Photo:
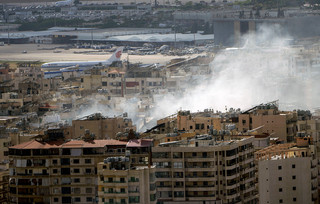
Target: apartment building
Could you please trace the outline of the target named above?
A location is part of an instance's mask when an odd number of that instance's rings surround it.
[[[163,143],[156,147],[152,148],[152,159],[153,163],[156,167],[156,172],[157,198],[160,203],[176,203],[180,202],[187,203],[255,203],[256,197],[254,157],[254,146],[253,148],[254,137],[231,137],[224,140],[216,140],[209,136],[205,136],[200,139],[178,141]]]
[[[259,203],[296,203],[313,204],[318,203],[318,185],[317,174],[318,176],[317,160],[315,156],[315,150],[313,145],[312,138],[303,138],[297,140],[297,143],[291,143],[275,145],[265,148],[255,153],[255,157],[258,167]]]
[[[238,130],[244,132],[260,127],[262,128],[262,132],[267,133],[271,135],[271,137],[276,137],[285,142],[292,142],[296,133],[297,112],[289,112],[279,111],[277,101],[269,103],[259,105],[252,108],[243,112],[239,115]]]
[[[8,204],[9,202],[9,177],[8,170],[0,170],[0,203],[4,204]]]
[[[155,204],[157,201],[156,195],[155,172],[155,167],[151,165],[151,152],[152,140],[144,139],[137,140],[130,140],[127,145],[126,156],[120,157],[108,157],[102,162],[98,164],[98,189],[99,203],[134,203]]]
[[[12,203],[94,203],[97,196],[97,164],[109,156],[124,156],[127,142],[112,140],[91,140],[87,138],[87,140],[72,140],[68,142],[51,141],[45,142],[35,140],[23,143],[9,148],[9,157],[12,162],[9,169],[10,179],[10,198]]]
[[[131,129],[136,130],[136,127],[132,124],[132,120],[128,118],[118,117],[113,117],[111,118],[107,117],[103,117],[100,113],[96,113],[91,115],[75,120],[72,121],[72,130],[73,138],[80,137],[85,135],[85,130],[87,129],[94,134],[97,139],[113,139],[115,138],[117,133],[122,132],[124,132]]]

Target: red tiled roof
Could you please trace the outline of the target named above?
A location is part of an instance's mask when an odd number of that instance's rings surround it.
[[[12,149],[41,149],[60,148],[89,148],[100,147],[116,145],[122,145],[124,146],[128,143],[126,142],[115,140],[96,140],[85,142],[87,141],[79,140],[73,140],[65,143],[56,141],[57,142],[41,142],[34,140],[27,142],[10,147]]]
[[[48,143],[36,141],[37,140],[34,140],[26,142],[10,147],[12,149],[46,149],[55,148],[59,148],[62,143],[63,142],[57,142],[59,141],[53,142],[48,142]]]
[[[130,140],[127,144],[127,147],[150,147],[152,144],[153,139],[132,139],[134,140]]]
[[[79,140],[72,140],[62,145],[61,144],[62,148],[84,148],[101,147],[115,145],[121,145],[125,146],[126,144],[126,142],[115,140],[94,140],[86,142],[87,141]]]

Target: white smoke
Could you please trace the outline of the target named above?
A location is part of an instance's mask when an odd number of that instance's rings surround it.
[[[319,106],[319,91],[320,85],[315,76],[309,73],[302,73],[294,69],[291,62],[293,57],[297,55],[296,51],[290,48],[288,44],[290,37],[283,32],[279,26],[263,26],[258,30],[256,34],[250,34],[243,37],[242,41],[246,42],[244,46],[238,49],[226,49],[217,54],[211,64],[212,74],[209,80],[204,80],[197,87],[188,88],[182,97],[176,97],[172,95],[167,95],[157,102],[157,108],[152,113],[160,118],[174,113],[181,109],[195,111],[210,108],[217,110],[222,111],[227,107],[231,107],[245,109],[263,103],[279,100],[280,104],[280,108],[285,109],[291,108],[296,109],[300,108],[309,109]]]
[[[300,71],[297,67],[293,66],[294,57],[299,53],[287,44],[290,36],[284,33],[279,26],[262,26],[256,33],[247,35],[242,38],[242,42],[245,42],[243,47],[236,49],[227,49],[218,53],[210,65],[211,71],[211,76],[203,76],[197,85],[191,84],[185,88],[184,92],[166,94],[154,99],[154,108],[145,114],[152,116],[156,120],[176,113],[180,109],[193,111],[193,112],[210,108],[215,110],[224,111],[226,107],[246,109],[259,104],[279,100],[280,104],[280,109],[284,110],[303,109],[311,109],[319,106],[320,100],[319,81],[318,79],[320,70],[316,70],[318,74]],[[135,124],[142,124],[144,119],[139,117],[138,98],[133,99],[116,103],[119,107],[110,107],[94,102],[91,108],[88,108],[79,115],[90,114],[96,112],[102,112],[104,115],[111,116],[127,112],[129,118],[132,118]],[[148,124],[149,128],[156,124]]]

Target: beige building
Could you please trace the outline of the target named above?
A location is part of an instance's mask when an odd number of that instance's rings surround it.
[[[98,164],[98,189],[99,203],[134,203],[155,204],[157,201],[156,195],[155,172],[155,167],[151,165],[151,152],[152,140],[144,139],[137,140],[130,140],[127,145],[126,153],[126,157],[108,157],[102,162]]]
[[[0,170],[0,203],[5,204],[9,204],[9,177],[8,170]]]
[[[45,142],[33,140],[34,141],[26,142],[9,148],[9,157],[12,162],[9,169],[10,181],[10,202],[16,203],[93,203],[98,195],[97,190],[97,185],[98,181],[97,174],[97,164],[105,158],[109,156],[124,156],[127,142],[123,142],[115,140],[74,140],[67,142],[59,142],[57,141]]]
[[[155,167],[142,166],[134,168],[130,168],[129,158],[123,157],[115,157],[109,158],[104,163],[102,162],[98,164],[98,189],[99,203],[134,203],[155,204],[157,201],[156,196],[155,173]],[[115,159],[113,161],[110,159]]]
[[[270,134],[270,136],[274,138],[278,138],[283,141],[290,142],[294,141],[294,136],[296,135],[296,131],[297,113],[295,112],[283,112],[278,110],[278,106],[276,102],[266,104],[262,104],[246,111],[239,115],[238,131],[245,132],[262,126],[262,132]]]
[[[131,129],[136,130],[136,127],[132,124],[132,120],[128,118],[119,117],[115,117],[111,118],[105,117],[98,113],[97,113],[85,117],[81,119],[75,120],[72,121],[72,132],[73,136],[72,138],[80,137],[84,135],[86,129],[90,130],[90,132],[94,134],[97,139],[110,139],[110,138],[114,139],[116,136],[116,134],[120,132],[124,132]]]
[[[254,137],[245,137],[225,138],[225,141],[212,139],[209,135],[207,138],[179,141],[164,143],[152,149],[152,159],[153,163],[156,167],[156,174],[157,196],[159,201],[163,203],[214,203],[249,203],[255,202],[256,189],[255,184],[254,149],[253,145]]]
[[[315,156],[315,150],[310,139],[306,138],[306,140],[303,139],[296,144],[295,143],[274,145],[261,150],[255,153],[256,159],[258,166],[259,203],[296,203],[313,204],[318,203],[318,182],[317,177],[318,175],[317,160]]]

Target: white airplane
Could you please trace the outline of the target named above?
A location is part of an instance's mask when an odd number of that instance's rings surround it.
[[[74,0],[65,0],[63,1],[59,1],[55,2],[55,6],[59,7],[66,6],[70,6],[74,4]]]
[[[84,70],[89,69],[96,65],[109,66],[114,62],[116,61],[120,61],[121,55],[122,55],[123,47],[119,47],[113,54],[110,58],[104,61],[68,61],[62,62],[64,61],[56,62],[51,62],[42,64],[41,67],[43,71],[59,71],[78,70]]]

